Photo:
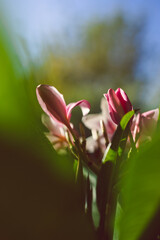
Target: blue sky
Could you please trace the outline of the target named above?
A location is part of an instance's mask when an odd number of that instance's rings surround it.
[[[91,18],[96,17],[100,18],[104,16],[111,16],[115,14],[119,11],[124,12],[126,16],[135,20],[138,20],[141,15],[147,17],[148,23],[148,28],[146,34],[146,41],[152,43],[160,44],[160,32],[159,28],[160,20],[160,0],[133,0],[135,1],[127,0],[85,0],[41,0],[29,0],[25,1],[21,0],[2,0],[6,10],[6,15],[9,16],[11,21],[14,26],[17,33],[21,36],[25,38],[31,45],[39,42],[43,39],[47,39],[51,33],[59,33],[66,28],[72,27],[71,25],[82,23]]]
[[[160,86],[157,76],[160,75],[160,9],[160,0],[104,0],[49,0],[29,0],[25,1],[21,0],[1,0],[5,14],[9,19],[12,26],[17,36],[25,40],[32,54],[37,54],[41,46],[42,42],[47,43],[51,39],[67,30],[70,31],[76,26],[80,25],[93,18],[111,17],[118,12],[123,12],[127,18],[136,21],[140,21],[144,16],[147,24],[146,26],[143,46],[148,53],[149,58],[144,60],[143,66],[149,79],[154,79],[155,84]],[[151,52],[153,56],[149,56]]]

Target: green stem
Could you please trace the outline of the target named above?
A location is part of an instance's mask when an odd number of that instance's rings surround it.
[[[69,126],[69,131],[70,131],[73,137],[75,144],[78,153],[80,158],[84,161],[91,170],[97,175],[100,169],[101,168],[96,165],[98,164],[94,164],[96,163],[90,161],[90,160],[86,154],[83,150],[81,146],[78,138],[75,134],[72,128],[70,127]]]

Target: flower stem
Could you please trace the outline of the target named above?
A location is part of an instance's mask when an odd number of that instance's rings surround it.
[[[78,138],[71,127],[69,127],[69,131],[70,131],[73,137],[75,145],[77,149],[77,152],[79,156],[79,158],[81,158],[93,172],[97,175],[99,173],[100,167],[96,166],[98,165],[91,161],[90,160],[87,155],[86,152],[84,152],[82,148]]]

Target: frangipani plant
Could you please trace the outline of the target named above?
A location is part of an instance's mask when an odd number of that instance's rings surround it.
[[[131,155],[130,153],[135,154],[143,141],[144,136],[151,137],[151,133],[156,127],[159,115],[159,109],[155,109],[144,113],[136,113],[127,95],[123,90],[119,88],[115,91],[111,88],[104,96],[105,98],[101,102],[101,108],[102,112],[98,114],[88,114],[90,110],[90,103],[86,100],[81,100],[77,102],[66,105],[63,95],[59,93],[57,89],[51,86],[45,85],[39,85],[36,90],[38,101],[43,110],[48,115],[42,116],[42,121],[49,131],[46,135],[56,150],[63,148],[68,148],[78,162],[75,177],[80,190],[81,205],[83,214],[87,213],[90,222],[93,224],[93,216],[92,212],[93,202],[97,204],[99,215],[99,222],[98,226],[94,226],[95,231],[97,234],[98,240],[112,240],[114,233],[114,227],[117,204],[120,204],[119,197],[121,193],[121,189],[118,187],[121,176],[125,175],[124,166],[130,159]],[[83,116],[82,121],[84,125],[92,131],[92,135],[86,139],[84,126],[80,122],[80,135],[78,132],[70,121],[71,119],[71,111],[75,106],[80,106]],[[96,185],[92,184],[90,180],[91,174],[96,180]],[[93,199],[92,193],[92,189],[96,189],[96,199]],[[88,177],[84,177],[84,170],[88,173]],[[126,149],[126,143],[128,142],[129,148]]]
[[[90,110],[90,106],[89,102],[85,100],[81,100],[77,102],[66,105],[65,101],[62,94],[60,94],[56,88],[52,86],[44,85],[39,85],[36,90],[37,98],[44,112],[49,116],[60,124],[64,125],[71,131],[72,128],[70,124],[71,114],[73,108],[77,106],[80,106],[83,115],[86,115]]]

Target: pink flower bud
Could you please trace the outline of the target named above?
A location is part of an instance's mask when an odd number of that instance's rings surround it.
[[[37,98],[40,105],[44,112],[49,116],[55,121],[56,121],[60,124],[64,124],[65,125],[70,129],[71,129],[70,124],[71,112],[73,108],[79,105],[81,108],[83,116],[87,114],[90,110],[90,105],[88,101],[84,100],[79,101],[75,103],[70,103],[70,104],[66,106],[66,104],[62,94],[58,92],[58,91],[55,87],[47,85],[39,85],[36,90]]]
[[[126,93],[120,88],[118,88],[115,92],[113,89],[109,89],[107,94],[104,94],[104,97],[107,99],[109,112],[112,119],[114,123],[116,123],[118,125],[121,119],[125,114],[133,109],[133,107]]]

